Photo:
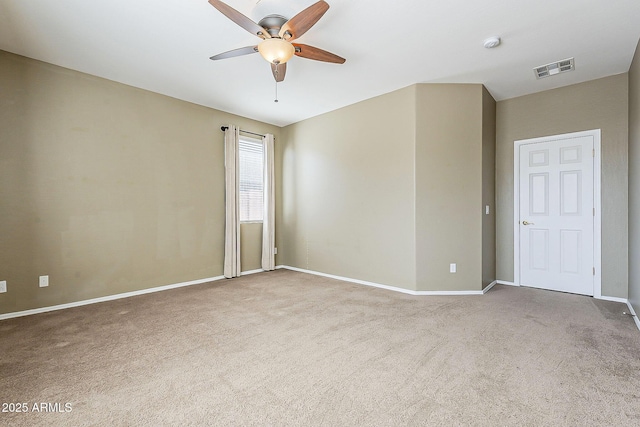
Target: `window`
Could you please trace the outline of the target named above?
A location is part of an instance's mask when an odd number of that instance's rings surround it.
[[[263,218],[263,141],[241,137],[239,144],[239,196],[240,222],[261,222]]]

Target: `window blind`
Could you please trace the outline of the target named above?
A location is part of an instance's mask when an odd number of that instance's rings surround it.
[[[263,145],[261,141],[252,140],[241,138],[239,142],[239,192],[240,198],[239,202],[240,216],[240,221],[246,222],[263,220]]]

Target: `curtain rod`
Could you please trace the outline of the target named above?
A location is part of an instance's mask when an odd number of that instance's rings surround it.
[[[253,132],[247,131],[240,129],[239,131],[243,133],[255,135],[257,136],[264,137],[265,135]],[[221,129],[222,131],[226,131],[228,128],[228,126],[222,126]]]

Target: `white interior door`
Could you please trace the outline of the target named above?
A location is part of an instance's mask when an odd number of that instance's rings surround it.
[[[519,144],[519,265],[520,285],[594,296],[594,215],[594,135],[551,137],[545,140]]]

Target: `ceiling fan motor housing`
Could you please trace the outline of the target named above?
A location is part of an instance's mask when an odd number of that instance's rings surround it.
[[[258,22],[260,26],[267,30],[270,36],[280,38],[279,32],[282,27],[288,20],[288,19],[282,16],[273,14],[265,17]]]

